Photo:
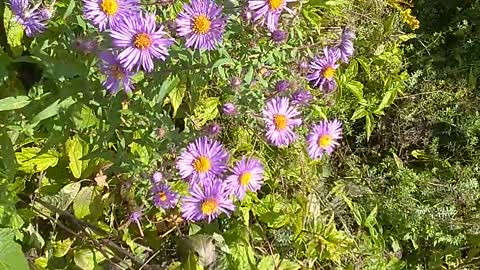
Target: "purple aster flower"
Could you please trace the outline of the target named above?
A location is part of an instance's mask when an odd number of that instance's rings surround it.
[[[273,41],[279,43],[283,42],[284,41],[288,38],[288,33],[285,31],[279,30],[275,30],[272,34],[271,36]]]
[[[243,157],[235,166],[232,171],[233,174],[227,177],[225,183],[230,193],[235,194],[239,200],[243,199],[245,195],[247,190],[254,192],[260,189],[263,183],[263,167],[261,163],[258,159],[251,158],[247,158]]]
[[[136,210],[132,212],[129,216],[130,223],[131,222],[139,223],[140,220],[142,215],[142,210]]]
[[[305,106],[309,105],[309,104],[313,98],[312,94],[308,91],[306,90],[300,89],[295,92],[291,95],[292,104],[297,105]]]
[[[337,85],[334,78],[335,70],[340,66],[336,63],[340,56],[340,52],[338,49],[334,48],[325,47],[323,57],[316,56],[310,64],[311,73],[307,75],[307,79],[314,87],[318,87],[324,90],[324,92],[329,93],[335,90]]]
[[[251,10],[248,7],[243,9],[241,14],[242,16],[242,18],[245,24],[249,24],[252,20],[253,18],[253,14]]]
[[[119,89],[121,84],[125,93],[131,93],[133,88],[131,79],[134,74],[123,67],[112,52],[103,52],[99,54],[99,57],[102,61],[100,67],[102,71],[107,77],[106,81],[102,82],[102,85],[112,94],[117,93]]]
[[[99,27],[102,32],[108,28],[113,28],[119,24],[123,22],[124,19],[128,18],[133,15],[139,11],[139,0],[82,0],[84,5],[84,9],[83,9],[85,18],[91,20],[94,25]]]
[[[281,93],[286,91],[289,87],[290,84],[289,83],[287,80],[281,80],[277,82],[275,86],[275,90],[277,93]]]
[[[346,28],[342,31],[342,35],[340,43],[337,47],[339,49],[340,53],[340,60],[345,63],[348,63],[349,59],[353,55],[354,51],[353,41],[356,37],[354,32]]]
[[[220,134],[221,130],[221,126],[217,123],[211,123],[205,127],[205,133],[210,136],[214,137]]]
[[[286,146],[295,141],[296,139],[296,135],[292,129],[302,123],[302,119],[294,118],[300,114],[300,113],[297,109],[289,104],[289,99],[285,97],[280,98],[275,98],[269,101],[266,105],[266,109],[263,110],[264,119],[268,130],[266,135],[269,142],[277,146]]]
[[[217,44],[222,41],[224,29],[226,24],[226,19],[222,14],[223,7],[217,6],[212,0],[191,0],[191,4],[183,4],[183,12],[180,13],[176,19],[178,35],[186,38],[186,46],[196,49],[202,49],[211,50],[215,48]]]
[[[167,184],[163,183],[157,183],[152,189],[152,194],[153,201],[156,207],[166,209],[174,208],[176,206],[178,198],[177,193],[173,192],[171,189]]]
[[[335,147],[339,145],[338,140],[342,139],[342,126],[341,122],[335,119],[331,121],[322,121],[318,124],[314,125],[313,126],[310,132],[307,136],[308,148],[308,152],[309,156],[313,159],[317,159],[322,157],[325,152],[329,155],[334,151]]]
[[[204,184],[203,188],[198,184],[193,184],[190,189],[190,196],[186,197],[182,200],[182,207],[181,211],[184,219],[196,221],[205,220],[209,223],[216,218],[222,213],[228,215],[236,209],[232,201],[228,199],[228,192],[221,180],[215,179]]]
[[[242,80],[238,77],[237,76],[233,77],[230,81],[230,83],[233,88],[237,88],[241,86],[242,82]]]
[[[92,39],[84,37],[78,37],[73,41],[73,45],[76,49],[85,54],[90,54],[96,52],[98,48],[98,43],[96,39]]]
[[[223,113],[226,115],[235,115],[237,112],[236,106],[232,103],[225,103],[222,108]]]
[[[309,63],[306,61],[300,61],[298,64],[298,69],[300,73],[306,73],[308,71],[309,67]]]
[[[152,175],[152,182],[153,184],[157,184],[161,182],[163,179],[163,174],[161,172],[157,171]]]
[[[41,13],[38,9],[39,5],[32,7],[28,0],[11,0],[9,1],[12,12],[15,16],[15,20],[25,28],[25,32],[27,36],[31,37],[35,35],[43,32],[46,28],[46,20],[42,17]]]
[[[188,180],[192,183],[199,181],[204,183],[217,177],[221,177],[226,170],[229,157],[230,156],[219,141],[212,140],[206,137],[201,137],[194,142],[189,144],[186,150],[181,154],[176,163],[178,169],[181,177],[186,180]]]
[[[40,20],[46,21],[52,18],[54,13],[54,9],[52,5],[51,7],[45,7],[39,10],[38,15]]]
[[[114,46],[123,50],[119,53],[118,58],[121,64],[128,70],[133,70],[136,65],[138,71],[142,67],[146,72],[154,70],[153,58],[164,60],[168,54],[167,48],[174,42],[173,39],[168,38],[164,38],[166,34],[163,30],[163,26],[160,26],[158,30],[156,29],[155,15],[139,13],[126,18],[111,31],[112,42]]]
[[[297,1],[295,0],[249,0],[248,2],[249,8],[255,12],[255,16],[254,20],[257,21],[261,19],[262,25],[266,20],[268,29],[273,32],[277,29],[278,23],[279,18],[283,10],[284,9],[291,14],[295,13],[287,7],[287,3]]]

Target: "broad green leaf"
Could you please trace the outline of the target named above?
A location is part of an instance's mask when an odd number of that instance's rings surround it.
[[[49,167],[53,167],[57,165],[59,159],[59,155],[56,151],[52,150],[42,153],[40,153],[41,148],[33,147],[26,147],[22,148],[21,152],[16,152],[15,155],[19,166],[18,170],[23,171],[29,173],[41,172],[45,170]]]
[[[174,118],[176,114],[178,109],[180,106],[185,95],[186,89],[184,86],[180,86],[178,87],[177,87],[172,91],[168,94],[169,99],[174,111],[173,112],[173,113]]]
[[[383,115],[383,109],[384,109],[390,106],[394,101],[397,95],[397,90],[393,89],[386,92],[385,93],[381,102],[378,107],[373,113],[377,114],[378,115]]]
[[[90,214],[91,204],[94,199],[94,187],[90,186],[86,186],[88,187],[83,187],[78,193],[75,198],[73,202],[73,206],[74,214],[77,218],[82,219]]]
[[[66,109],[75,103],[74,99],[70,97],[60,102],[60,98],[46,108],[33,117],[31,121],[30,122],[30,126],[31,124],[32,128],[38,125],[41,121],[54,116],[58,114],[60,109]]]
[[[197,105],[194,110],[194,115],[193,120],[197,126],[201,127],[202,126],[206,124],[207,122],[216,118],[219,116],[219,112],[218,107],[220,104],[220,99],[217,97],[208,97],[210,98],[201,99],[199,103],[197,103]]]
[[[82,140],[77,136],[68,139],[65,144],[66,153],[69,159],[69,167],[72,173],[75,178],[80,178],[83,171],[88,165],[89,160],[82,160],[80,159],[88,153],[88,144]]]
[[[71,119],[74,124],[75,124],[75,128],[79,130],[83,130],[97,125],[99,121],[92,109],[82,103],[78,103],[73,106],[74,107],[74,111],[72,114]]]
[[[352,59],[348,67],[345,72],[346,77],[350,80],[356,77],[358,73],[358,62],[354,59]]]
[[[146,165],[148,165],[150,160],[150,155],[148,150],[146,146],[141,145],[135,142],[133,142],[129,145],[130,147],[130,152],[133,154],[137,155],[142,163]]]
[[[105,258],[101,253],[97,251],[93,251],[92,249],[82,249],[80,250],[75,250],[74,253],[74,261],[75,263],[80,269],[85,270],[93,270],[98,263],[102,262]]]
[[[57,258],[63,257],[67,254],[71,247],[74,241],[72,239],[68,238],[66,239],[52,242],[53,254],[54,257],[59,257]]]
[[[17,96],[13,97],[9,97],[2,99],[0,99],[0,111],[3,111],[14,110],[22,108],[28,105],[31,101],[31,99],[27,96]]]
[[[279,258],[278,254],[274,254],[273,256],[271,255],[266,256],[262,258],[257,267],[258,269],[259,270],[267,270],[276,269],[277,263],[278,265]]]
[[[248,70],[247,74],[246,74],[244,79],[247,84],[250,84],[252,82],[253,78],[254,69],[251,65]]]
[[[5,177],[7,180],[12,181],[15,175],[16,169],[16,160],[14,152],[12,143],[9,136],[5,133],[0,135],[0,177],[1,178]]]
[[[7,38],[9,45],[13,48],[11,49],[18,48],[18,50],[19,51],[15,50],[15,55],[20,55],[23,50],[22,46],[22,42],[24,34],[24,27],[20,24],[14,19],[14,16],[10,10],[10,9],[6,8],[5,11],[4,18],[5,16],[5,24],[7,32]]]
[[[212,73],[214,69],[221,66],[226,65],[233,65],[235,64],[233,60],[230,58],[222,58],[224,59],[220,59],[215,62],[212,66]]]
[[[354,113],[351,118],[351,120],[355,120],[365,117],[367,114],[366,108],[363,106],[359,107],[358,107]]]
[[[68,208],[75,198],[80,189],[81,185],[80,182],[77,182],[68,184],[61,189],[58,193],[52,196],[48,195],[41,196],[40,199],[62,210],[66,210]],[[37,202],[36,201],[35,206],[42,214],[50,216],[52,213],[48,208]]]
[[[345,87],[350,91],[356,96],[358,100],[362,100],[363,98],[363,87],[364,87],[362,83],[357,81],[350,81],[345,84]]]
[[[23,253],[20,245],[16,243],[13,239],[14,235],[14,230],[5,228],[0,228],[0,269],[5,270],[30,270],[28,263]]]
[[[165,80],[163,82],[158,93],[154,96],[153,101],[154,104],[163,104],[165,97],[170,94],[171,91],[176,88],[180,80],[177,75],[171,75]]]

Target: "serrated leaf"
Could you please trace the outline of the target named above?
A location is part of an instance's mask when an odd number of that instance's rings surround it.
[[[13,97],[9,97],[2,99],[0,99],[0,111],[3,111],[14,110],[22,108],[28,105],[31,101],[31,99],[27,96],[17,96]]]
[[[30,270],[28,263],[23,253],[20,245],[16,243],[13,239],[14,233],[12,229],[0,228],[0,269],[5,270]]]
[[[82,219],[90,214],[91,204],[94,199],[94,188],[90,186],[86,186],[88,187],[83,187],[78,193],[75,198],[73,202],[73,206],[74,214],[77,218]]]

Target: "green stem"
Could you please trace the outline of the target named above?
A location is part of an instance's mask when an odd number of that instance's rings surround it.
[[[12,56],[13,55],[10,47],[8,43],[8,42],[4,21],[5,2],[2,0],[0,2],[0,3],[0,45],[8,55]]]

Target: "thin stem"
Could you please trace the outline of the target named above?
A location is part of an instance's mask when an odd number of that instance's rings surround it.
[[[5,5],[5,1],[1,0],[3,1],[0,1],[0,45],[8,55],[13,56],[13,54],[9,45],[8,42],[6,31],[4,23],[4,17]]]

